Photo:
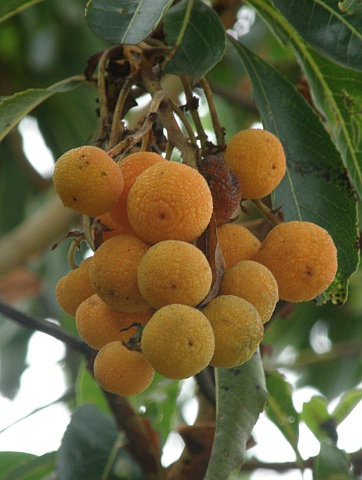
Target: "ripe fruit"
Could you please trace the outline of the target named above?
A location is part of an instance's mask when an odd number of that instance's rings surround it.
[[[301,221],[290,221],[279,224],[272,229],[262,243],[255,260],[261,263],[271,270],[278,284],[280,298],[286,301],[295,302],[308,301],[325,291],[334,279],[338,268],[336,247],[329,233],[323,228],[311,222]]]
[[[146,310],[149,306],[142,296],[138,288],[136,271],[139,263],[150,246],[135,236],[124,234],[112,237],[105,242],[96,250],[89,267],[89,273],[90,279],[94,292],[98,294],[100,298],[112,308],[125,312],[133,312]]]
[[[141,173],[130,190],[127,202],[128,217],[132,227],[140,238],[152,244],[168,239],[191,241],[199,237],[206,228],[211,218],[213,205],[211,193],[206,181],[198,171],[182,163],[168,161],[158,163]]]
[[[242,260],[252,260],[260,247],[260,242],[258,238],[253,235],[248,229],[241,225],[231,223],[227,223],[217,228],[217,234],[219,243],[225,262],[225,270],[227,270]]]
[[[198,163],[198,169],[207,181],[212,195],[213,203],[213,211],[217,225],[221,225],[231,218],[239,206],[242,196],[241,186],[239,180],[222,156],[211,155],[201,159]]]
[[[239,365],[249,360],[255,352],[263,337],[264,329],[259,313],[253,305],[244,299],[233,295],[220,295],[211,300],[207,306],[203,309],[203,312],[210,322],[215,336],[215,351],[210,363],[213,367],[230,368]]]
[[[130,350],[118,341],[114,341],[107,344],[99,350],[95,359],[94,366],[94,376],[103,389],[112,393],[124,396],[129,396],[141,393],[148,388],[154,377],[154,370],[145,357],[140,352]]]
[[[137,323],[144,326],[154,313],[152,309],[148,309],[141,312],[128,313],[117,311],[111,308],[101,300],[96,293],[81,303],[76,312],[76,325],[79,334],[86,343],[92,348],[98,350],[108,343],[115,341],[128,342],[130,338],[136,331],[136,326],[128,328],[132,324]]]
[[[191,244],[185,242],[174,240],[167,240],[158,243],[152,246],[143,257],[137,269],[137,276],[138,286],[142,295],[151,306],[158,308],[174,303],[188,305],[193,307],[200,303],[206,296],[211,286],[212,278],[212,272],[209,264],[204,254],[198,248]]]
[[[155,371],[169,379],[184,379],[192,376],[204,369],[209,363],[213,355],[215,346],[214,335],[210,323],[204,314],[195,308],[178,304],[174,304],[163,307],[156,312],[146,325],[142,333],[141,344],[142,351],[153,367]]]
[[[53,176],[54,187],[64,206],[69,207],[81,214],[92,216],[98,216],[112,208],[122,192],[124,183],[122,173],[117,165],[107,153],[98,147],[90,146],[84,146],[72,149],[62,155],[57,161],[55,165]]]
[[[243,298],[252,304],[257,310],[261,318],[263,325],[272,317],[276,304],[279,299],[278,288],[277,282],[270,270],[263,265],[255,261],[250,260],[246,260],[238,263],[227,271],[225,273],[222,279],[219,291],[220,295],[234,295]]]
[[[127,199],[130,189],[139,175],[145,170],[156,163],[167,161],[162,156],[154,152],[140,151],[129,155],[118,163],[119,168],[123,174],[124,182],[124,187],[121,195],[116,203],[112,208],[109,213],[112,219],[116,222],[122,225],[125,230],[124,233],[133,233],[133,230],[129,222],[127,212]]]
[[[281,181],[286,171],[286,162],[283,147],[278,138],[268,131],[259,129],[247,129],[239,132],[230,139],[227,145],[225,153],[225,161],[229,164],[240,181],[243,199],[259,199],[268,195],[272,192]]]
[[[55,293],[57,301],[62,310],[68,314],[74,317],[77,309],[80,304],[89,297],[94,294],[94,291],[89,278],[89,268],[91,257],[84,259],[77,268],[71,270],[56,283]]]

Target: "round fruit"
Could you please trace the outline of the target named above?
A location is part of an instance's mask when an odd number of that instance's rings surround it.
[[[241,225],[232,223],[227,223],[217,228],[217,234],[220,247],[225,263],[225,270],[227,270],[242,260],[249,260],[253,259],[259,249],[260,245],[260,240],[251,233],[248,229]]]
[[[91,261],[91,257],[84,259],[78,267],[70,271],[56,283],[55,293],[57,301],[62,310],[68,314],[74,317],[78,306],[86,299],[93,295],[94,291],[89,278],[89,266]]]
[[[325,229],[311,222],[301,221],[291,221],[279,224],[272,229],[262,243],[255,260],[270,269],[276,279],[279,289],[279,295],[282,300],[293,302],[298,302],[311,300],[326,290],[333,281],[336,274],[338,265],[337,258],[337,250],[331,237]]]
[[[229,164],[240,181],[243,199],[260,199],[270,194],[277,186],[281,181],[286,171],[286,162],[283,147],[278,138],[268,131],[259,129],[247,129],[239,132],[230,139],[227,145],[225,153],[225,160]]]
[[[215,351],[210,363],[213,367],[230,368],[240,365],[250,359],[257,349],[263,337],[264,329],[259,313],[253,305],[244,299],[233,295],[220,295],[211,300],[207,306],[203,309],[203,312],[210,322],[215,336]]]
[[[154,370],[145,357],[140,352],[130,350],[118,341],[114,341],[107,344],[99,350],[95,359],[94,366],[94,376],[103,389],[112,393],[124,396],[131,396],[141,393],[148,388],[154,377]]]
[[[196,246],[182,241],[172,240],[166,240],[153,245],[147,252],[142,259],[137,270],[137,274],[138,286],[142,295],[151,306],[158,308],[175,303],[193,306],[193,307],[200,303],[206,296],[211,286],[212,278],[212,272],[209,264],[204,254]]]
[[[132,227],[139,237],[152,244],[165,240],[171,239],[175,240],[192,241],[201,235],[206,228],[211,218],[213,206],[211,193],[206,181],[198,171],[182,163],[168,161],[158,163],[141,173],[130,190],[127,202],[128,217]]]
[[[100,148],[92,146],[84,146],[72,149],[62,155],[56,162],[53,175],[53,181],[55,189],[65,207],[69,207],[81,214],[92,216],[98,216],[112,208],[122,192],[124,183],[123,176],[118,166],[108,154]]]
[[[270,270],[263,265],[255,261],[246,260],[238,263],[227,271],[224,275],[222,279],[219,291],[220,295],[234,295],[243,298],[252,304],[257,310],[264,325],[270,319],[275,309],[276,304],[279,299],[278,288],[277,282]]]
[[[239,180],[223,157],[214,155],[211,155],[201,159],[198,163],[198,169],[207,181],[212,195],[213,203],[213,211],[217,225],[221,225],[230,219],[238,208],[242,198],[241,186]]]
[[[140,293],[137,283],[137,268],[139,263],[150,246],[135,236],[124,234],[115,236],[105,241],[95,252],[89,267],[89,274],[91,283],[94,290],[104,302],[112,308],[125,312],[135,312],[147,309],[149,306]]]
[[[173,304],[164,307],[157,311],[145,326],[142,334],[141,343],[142,351],[153,367],[155,371],[169,379],[184,379],[192,376],[204,369],[209,363],[213,355],[215,346],[214,334],[209,321],[203,313],[196,309],[185,305]]]
[[[101,300],[96,293],[81,303],[76,312],[76,326],[79,334],[86,343],[93,349],[98,350],[108,343],[115,341],[128,342],[131,336],[136,332],[137,326],[129,327],[133,324],[145,325],[155,312],[151,309],[144,310],[141,312],[132,312],[128,313],[117,311],[111,308]]]
[[[123,175],[124,181],[124,187],[122,193],[114,206],[109,213],[112,219],[123,227],[125,233],[133,233],[133,230],[129,222],[127,212],[127,200],[130,189],[138,177],[143,171],[157,163],[166,162],[165,158],[154,152],[140,151],[131,154],[119,162],[118,165]]]

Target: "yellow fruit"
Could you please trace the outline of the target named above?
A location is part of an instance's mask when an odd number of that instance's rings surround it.
[[[141,344],[142,351],[153,367],[155,371],[169,379],[183,379],[193,376],[205,368],[209,363],[214,353],[215,344],[213,331],[209,322],[205,315],[197,309],[185,305],[173,304],[164,307],[157,311],[146,325],[142,333]]]
[[[222,279],[219,291],[220,295],[234,295],[243,298],[252,304],[257,310],[264,325],[270,319],[274,311],[276,304],[279,299],[278,288],[277,282],[270,270],[263,265],[255,261],[250,260],[246,260],[238,263],[227,271],[225,273]]]
[[[141,173],[131,188],[128,196],[127,205],[128,216],[131,226],[140,238],[149,243],[153,244],[163,240],[175,240],[192,241],[201,235],[206,228],[211,218],[213,205],[211,193],[206,181],[198,171],[182,163],[167,161],[158,163]]]
[[[281,181],[286,171],[286,163],[285,156],[282,144],[276,136],[266,130],[256,129],[247,129],[239,132],[230,139],[227,145],[225,153],[225,159],[232,169],[240,181],[243,199],[259,199],[268,195],[274,190]]]
[[[76,312],[76,326],[79,334],[86,343],[93,349],[98,350],[108,343],[115,341],[128,342],[130,338],[136,331],[137,327],[127,328],[134,323],[145,325],[155,312],[151,309],[144,310],[141,312],[132,312],[128,313],[117,311],[111,308],[101,300],[96,293],[80,304]]]
[[[200,303],[206,296],[211,286],[212,278],[212,274],[210,266],[204,254],[198,248],[191,244],[185,242],[174,240],[166,240],[153,245],[147,252],[142,259],[137,270],[137,276],[138,286],[142,295],[150,305],[156,308],[160,308],[166,305],[177,303],[191,306],[193,307]]]
[[[112,237],[107,240],[96,250],[89,267],[89,274],[91,283],[94,290],[104,302],[112,308],[125,312],[135,312],[147,309],[149,306],[140,293],[137,283],[137,268],[139,263],[150,246],[135,236],[124,234]]]
[[[130,350],[118,341],[114,341],[107,344],[99,350],[95,359],[94,366],[94,376],[103,389],[112,393],[124,396],[131,396],[141,393],[148,388],[154,377],[154,370],[145,357],[140,352]]]
[[[111,209],[118,199],[123,189],[124,182],[122,173],[117,165],[107,153],[98,147],[90,146],[84,146],[72,149],[62,155],[57,161],[55,165],[53,176],[54,187],[64,206],[69,207],[81,214],[92,216],[97,216]]]
[[[337,255],[337,250],[332,238],[325,229],[311,222],[301,221],[290,221],[276,225],[268,234],[255,257],[256,261],[261,263],[271,270],[278,284],[280,298],[285,301],[294,302],[308,301],[325,291],[334,280],[338,268]]]
[[[250,359],[257,349],[263,337],[264,329],[259,313],[253,305],[244,299],[233,295],[221,295],[214,298],[203,310],[203,312],[210,322],[215,336],[215,351],[210,363],[213,367],[230,368],[240,365]]]
[[[89,257],[82,261],[82,263],[76,268],[70,271],[56,283],[55,293],[57,301],[62,310],[68,314],[74,317],[78,306],[87,298],[94,294],[93,288],[90,282],[89,273],[89,268],[91,257]]]
[[[217,234],[219,243],[225,262],[225,270],[227,270],[242,260],[249,260],[253,259],[259,249],[260,245],[260,240],[251,233],[248,229],[241,225],[232,223],[227,223],[217,228]]]
[[[167,161],[162,156],[154,152],[145,152],[142,151],[133,153],[128,156],[119,162],[118,165],[123,175],[124,181],[124,187],[121,195],[116,203],[109,213],[113,220],[123,226],[124,232],[122,233],[133,233],[133,230],[129,222],[127,212],[127,200],[130,189],[138,177],[143,171],[157,163]]]

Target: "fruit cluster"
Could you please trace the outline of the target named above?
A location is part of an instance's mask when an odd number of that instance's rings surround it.
[[[283,178],[286,168],[282,145],[275,136],[265,130],[245,130],[234,136],[227,146],[224,159],[217,157],[203,163],[199,171],[182,163],[167,160],[157,153],[140,151],[131,154],[117,163],[105,152],[97,147],[85,146],[71,150],[58,159],[54,172],[55,188],[63,204],[92,219],[102,237],[93,254],[59,281],[56,287],[56,296],[61,309],[75,317],[79,334],[90,347],[98,351],[94,365],[94,375],[104,389],[122,395],[134,395],[146,389],[152,381],[155,372],[171,379],[184,379],[196,374],[209,365],[226,369],[240,365],[251,358],[263,338],[264,324],[270,320],[279,299],[294,302],[309,300],[324,291],[334,279],[337,267],[336,249],[328,232],[313,223],[300,221],[280,223],[274,227],[262,242],[245,227],[230,220],[241,199],[260,199],[272,192]],[[214,217],[218,241],[224,261],[224,274],[218,276],[209,257],[196,245]]]

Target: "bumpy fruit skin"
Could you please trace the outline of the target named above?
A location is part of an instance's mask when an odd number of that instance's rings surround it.
[[[191,377],[205,368],[209,363],[214,353],[215,343],[213,331],[209,321],[203,313],[196,309],[185,305],[173,304],[164,307],[157,311],[146,325],[143,331],[141,341],[142,352],[150,362],[156,372],[170,379],[183,379]]]
[[[225,160],[229,164],[240,181],[243,199],[260,199],[270,194],[277,186],[281,181],[286,171],[286,163],[284,151],[282,145],[277,137],[268,131],[259,129],[247,129],[239,132],[229,140],[225,153]]]
[[[157,163],[166,162],[165,158],[154,152],[147,152],[139,151],[131,154],[119,162],[118,165],[123,175],[124,181],[124,187],[122,193],[114,206],[109,213],[112,219],[123,227],[124,233],[134,233],[133,229],[130,224],[127,213],[127,199],[130,190],[137,178],[143,171]]]
[[[260,246],[260,240],[245,227],[241,225],[232,223],[227,223],[217,228],[217,234],[219,243],[225,262],[225,270],[229,269],[237,263],[243,260],[252,260],[255,256]]]
[[[137,237],[132,235],[122,234],[113,237],[105,241],[95,252],[89,267],[89,275],[91,284],[94,290],[104,302],[112,308],[125,312],[135,312],[147,309],[149,306],[140,293],[137,283],[137,267],[143,256],[147,251],[149,246]]]
[[[69,207],[81,214],[95,217],[102,214],[111,209],[118,199],[122,192],[124,183],[123,175],[118,166],[107,153],[98,147],[90,146],[84,146],[72,149],[62,155],[56,162],[53,174],[53,181],[55,189],[65,207]]]
[[[154,244],[163,240],[180,240],[190,242],[200,236],[206,228],[211,218],[213,206],[211,193],[206,181],[198,171],[182,163],[167,161],[156,164],[139,175],[128,195],[127,206],[128,216],[131,226],[140,238],[149,243]]]
[[[257,349],[263,337],[264,331],[263,325],[259,313],[253,305],[244,299],[233,295],[221,295],[214,298],[203,310],[203,312],[210,322],[215,336],[215,351],[210,363],[211,366],[222,368],[231,368],[242,364],[250,359]]]
[[[57,301],[62,310],[68,314],[74,317],[78,306],[85,300],[95,293],[91,284],[89,276],[89,266],[91,261],[91,257],[84,259],[78,267],[70,271],[56,283],[55,293]]]
[[[124,396],[131,396],[141,393],[149,387],[154,377],[154,370],[145,357],[140,352],[130,350],[118,341],[114,341],[107,344],[99,350],[95,359],[94,366],[94,376],[103,389],[112,393]]]
[[[137,276],[138,286],[142,295],[151,306],[157,308],[176,303],[192,306],[193,307],[200,303],[206,296],[211,286],[212,278],[212,272],[209,264],[204,254],[198,248],[191,244],[185,242],[174,240],[166,240],[153,245],[147,252],[142,259],[137,270]]]
[[[132,324],[136,323],[140,325],[145,325],[152,316],[154,312],[151,308],[140,312],[132,312],[128,313],[117,311],[111,308],[101,300],[96,293],[80,304],[76,312],[76,326],[79,334],[84,341],[93,349],[98,350],[108,343],[115,341],[128,342],[130,338],[136,331],[136,326],[129,328]]]
[[[201,159],[198,163],[198,169],[207,181],[212,195],[213,203],[213,211],[217,225],[221,225],[231,219],[233,215],[239,206],[242,198],[242,192],[239,180],[223,157],[214,155],[211,155]]]
[[[279,299],[278,286],[277,282],[272,273],[267,267],[255,261],[250,260],[246,260],[238,263],[226,272],[222,279],[219,291],[220,295],[234,295],[243,298],[252,304],[257,310],[261,318],[263,324],[269,321],[275,309],[276,304]]]
[[[279,224],[272,229],[262,243],[255,260],[270,269],[276,279],[279,289],[279,295],[282,300],[293,302],[299,302],[311,300],[326,290],[334,280],[338,268],[337,251],[332,238],[325,229],[311,222],[301,221],[291,221]]]

